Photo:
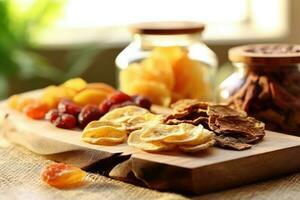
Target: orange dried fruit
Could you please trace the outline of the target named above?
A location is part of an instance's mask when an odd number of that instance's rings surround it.
[[[155,104],[156,104],[164,106],[168,106],[170,104],[171,100],[171,94],[170,92],[164,84],[152,81],[135,81],[128,85],[130,86],[123,91],[130,95],[141,95],[147,97]]]
[[[168,47],[158,47],[154,49],[153,50],[150,56],[158,56],[163,57],[167,59],[171,65],[174,65],[177,61],[178,60],[186,53],[181,47],[175,46],[170,46]]]
[[[49,87],[45,88],[43,92],[40,101],[46,104],[47,104],[49,108],[55,108],[60,100],[63,99],[71,99],[75,96],[77,92],[74,89],[62,86],[47,86]]]
[[[95,89],[103,91],[108,93],[112,93],[116,91],[113,87],[107,84],[103,83],[95,82],[97,83],[91,83],[87,84],[86,88],[89,89]]]
[[[8,106],[13,109],[17,109],[17,106],[19,101],[21,97],[18,95],[11,95],[13,96],[9,97],[8,102]]]
[[[24,108],[28,105],[29,105],[33,104],[37,102],[37,99],[32,98],[28,97],[21,97],[17,100],[16,105],[16,109],[19,111],[23,112]]]
[[[77,104],[83,106],[89,104],[96,104],[98,105],[100,103],[109,96],[110,93],[95,89],[85,89],[74,96],[73,101]]]
[[[63,87],[70,88],[76,91],[80,91],[84,89],[87,85],[87,82],[80,78],[72,78],[74,79],[70,79],[66,81],[66,82],[62,84]]]
[[[61,163],[55,163],[46,167],[42,173],[42,180],[51,186],[58,188],[69,188],[78,186],[83,184],[84,180],[86,176],[86,172],[82,170],[79,168]]]
[[[44,119],[44,118],[46,114],[49,110],[48,106],[45,104],[40,102],[36,102],[31,104],[26,105],[23,109],[23,112],[29,117],[33,119]]]

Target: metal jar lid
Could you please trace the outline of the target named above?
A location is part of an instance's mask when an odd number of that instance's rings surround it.
[[[184,34],[201,33],[204,29],[205,28],[204,24],[198,22],[186,21],[165,21],[163,22],[148,22],[133,24],[129,28],[132,33],[142,34],[159,35],[169,35]]]
[[[287,65],[296,64],[300,63],[300,45],[294,44],[252,44],[254,45],[249,45],[234,47],[229,50],[229,60],[233,62],[249,64],[250,65],[276,65],[274,66],[283,65]]]

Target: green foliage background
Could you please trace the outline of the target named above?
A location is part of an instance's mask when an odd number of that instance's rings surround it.
[[[69,78],[80,75],[84,71],[86,70],[93,58],[97,52],[96,48],[91,46],[87,46],[79,48],[76,51],[70,52],[64,64],[66,67],[62,69],[50,65],[46,58],[43,57],[32,50],[37,47],[36,40],[40,34],[52,25],[54,21],[60,17],[62,13],[64,5],[66,4],[66,0],[0,0],[0,98],[6,97],[9,92],[9,83],[13,80],[17,79],[20,82],[37,78],[50,80],[55,83],[59,83],[64,81]]]

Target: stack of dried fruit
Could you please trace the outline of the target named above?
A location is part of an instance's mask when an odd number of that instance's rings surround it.
[[[203,102],[196,100],[181,100],[172,105],[173,113],[165,117],[164,122],[167,124],[175,124],[188,123],[196,125],[202,124],[206,128],[212,131],[216,134],[215,138],[217,146],[230,149],[241,150],[251,148],[252,144],[259,142],[263,138],[265,134],[264,129],[264,123],[261,122],[251,117],[248,117],[246,113],[242,111],[232,109],[227,105],[221,105],[211,104]]]
[[[265,122],[267,129],[277,131],[298,135],[300,130],[300,74],[297,69],[293,71],[285,69],[283,70],[265,72],[259,75],[255,73],[250,73],[247,78],[243,86],[235,92],[228,102],[229,104],[238,109],[242,109],[252,116]]]
[[[121,71],[120,76],[120,82],[121,90],[131,95],[141,95],[149,97],[153,103],[160,105],[167,106],[172,102],[174,102],[180,99],[188,98],[192,98],[204,100],[209,100],[211,96],[211,88],[210,84],[205,76],[208,73],[205,65],[197,61],[192,60],[188,57],[188,53],[179,47],[158,47],[153,50],[149,57],[143,60],[139,63],[130,64],[127,68]]]
[[[78,127],[83,128],[90,122],[98,119],[110,110],[128,105],[135,105],[143,107],[147,109],[151,108],[151,102],[147,98],[140,96],[130,96],[122,92],[116,90],[107,84],[101,83],[87,83],[83,80],[79,78],[75,78],[67,81],[59,86],[49,86],[43,90],[41,96],[35,97],[31,97],[14,95],[9,100],[9,106],[14,109],[23,112],[28,116],[34,119],[45,119],[49,121],[59,128],[72,129]]]
[[[214,135],[212,132],[205,129],[201,126],[195,126],[190,124],[182,123],[178,125],[167,125],[162,123],[163,116],[150,113],[148,110],[134,106],[128,106],[116,109],[107,113],[107,114],[100,118],[100,120],[89,123],[85,129],[84,129],[81,137],[83,141],[94,144],[107,145],[113,145],[125,142],[127,135],[129,135],[127,143],[131,146],[150,152],[157,152],[167,150],[173,150],[177,148],[185,152],[195,152],[206,149],[214,144]]]

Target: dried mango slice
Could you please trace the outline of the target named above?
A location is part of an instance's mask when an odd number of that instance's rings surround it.
[[[130,95],[142,95],[147,97],[155,104],[156,104],[164,106],[168,106],[170,104],[171,100],[171,94],[170,90],[168,90],[164,84],[151,81],[135,81],[130,84],[130,86],[123,91]]]
[[[148,113],[150,112],[146,109],[136,106],[125,106],[127,107],[123,107],[115,109],[102,116],[99,121],[112,121],[116,123],[124,123],[131,119],[134,117],[143,115]]]
[[[187,124],[183,123],[181,125],[180,123],[180,128],[184,130],[185,132],[185,134],[181,136],[176,136],[170,137],[164,140],[165,143],[178,144],[182,145],[186,144],[190,144],[198,140],[203,131],[203,125],[195,126],[191,124]]]
[[[98,105],[100,103],[105,99],[107,98],[110,93],[103,91],[95,89],[85,89],[83,90],[74,96],[73,101],[77,104],[83,106],[89,104],[94,104]]]
[[[83,90],[87,85],[87,82],[80,78],[72,78],[74,79],[70,79],[66,81],[66,82],[62,84],[62,86],[68,88],[73,89],[78,92],[79,91]]]
[[[103,91],[108,93],[112,93],[116,91],[113,87],[109,85],[104,83],[97,82],[95,83],[88,83],[86,86],[87,89],[95,89]]]
[[[183,152],[192,153],[204,150],[214,145],[215,141],[216,140],[211,139],[213,140],[210,140],[204,143],[198,145],[192,146],[179,146],[179,149],[183,151]]]
[[[143,132],[143,130],[136,130],[130,134],[127,141],[129,146],[130,146],[141,149],[142,150],[150,152],[156,152],[169,150],[175,147],[173,146],[175,145],[169,145],[159,142],[146,142],[142,140],[141,139],[141,135]]]
[[[122,128],[116,127],[109,125],[102,125],[98,126],[99,124],[98,122],[92,121],[83,131],[81,137],[82,140],[89,143],[103,145],[113,145],[117,144],[122,143],[124,142],[127,136],[127,132]]]
[[[142,129],[141,140],[148,142],[161,141],[171,138],[175,136],[182,136],[186,133],[185,130],[181,129],[179,125],[169,125],[161,124],[157,124],[153,126],[146,126]]]

